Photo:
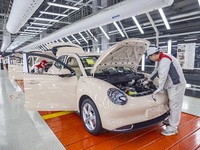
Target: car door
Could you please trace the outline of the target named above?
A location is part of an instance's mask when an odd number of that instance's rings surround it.
[[[52,71],[47,71],[47,73],[39,74],[28,73],[24,74],[24,78],[25,100],[25,109],[28,110],[32,110],[43,111],[52,110],[56,111],[61,110],[76,110],[76,100],[77,86],[78,80],[76,76],[70,76],[70,72],[69,70],[64,68],[62,64],[59,64],[59,61],[55,61],[53,66],[51,66],[56,68],[52,69],[54,68],[48,68]],[[63,75],[58,74],[65,71],[69,73],[65,75]],[[62,62],[64,61],[63,56],[58,59]]]

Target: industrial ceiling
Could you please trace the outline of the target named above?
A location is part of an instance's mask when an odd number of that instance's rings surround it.
[[[174,0],[173,4],[162,9],[170,26],[168,28],[165,24],[158,9],[145,13],[117,21],[115,25],[113,22],[103,26],[109,38],[108,43],[110,45],[118,41],[129,38],[146,38],[153,44],[159,46],[167,46],[167,41],[171,40],[174,47],[178,44],[192,42],[200,43],[200,9],[198,0]],[[58,30],[79,22],[80,28],[82,25],[80,21],[92,15],[95,16],[98,12],[122,2],[124,0],[31,0],[35,3],[39,1],[41,3],[30,17],[16,33],[10,33],[11,38],[7,45],[6,51],[17,51],[28,45],[45,37],[47,37]],[[47,50],[46,44],[49,42],[59,42],[63,41],[67,42],[70,41],[80,45],[84,48],[87,48],[94,44],[101,49],[102,39],[107,37],[99,27],[96,27],[89,30],[79,32],[82,34],[76,33],[72,35],[68,35],[59,39],[55,39],[39,45],[36,48]],[[15,0],[0,0],[0,48],[3,43],[3,37],[7,36],[6,26],[8,22],[12,6]],[[46,20],[41,20],[41,18],[54,19],[50,21]],[[135,18],[141,28],[140,30],[134,19]],[[30,10],[34,7],[35,6],[29,5]],[[13,28],[14,24],[10,24],[10,28]],[[63,5],[72,7],[64,8]],[[117,30],[116,24],[120,28]],[[98,17],[93,21],[95,22]],[[41,25],[43,24],[49,24],[47,25]],[[119,31],[122,31],[121,35]]]

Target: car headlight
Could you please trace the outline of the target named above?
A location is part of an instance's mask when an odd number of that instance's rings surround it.
[[[128,100],[126,96],[123,92],[119,90],[114,88],[110,88],[107,92],[109,99],[115,104],[123,105],[127,103]]]

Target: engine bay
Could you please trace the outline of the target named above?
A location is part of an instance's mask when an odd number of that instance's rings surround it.
[[[152,93],[157,89],[153,82],[148,82],[148,79],[143,75],[145,74],[135,72],[132,70],[128,68],[122,67],[110,67],[112,68],[105,69],[98,73],[96,73],[94,77],[95,77],[110,83],[111,84],[115,86],[130,96],[136,97],[141,96],[147,95]]]

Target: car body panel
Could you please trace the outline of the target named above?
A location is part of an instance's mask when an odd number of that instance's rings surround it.
[[[133,69],[137,70],[137,68],[143,55],[150,44],[147,40],[135,39],[130,39],[122,42],[120,42],[109,48],[106,52],[102,54],[95,64],[91,71],[92,74],[95,74],[94,73],[109,67],[124,66],[124,67],[135,68]]]
[[[77,80],[76,76],[73,76],[69,78],[67,77],[61,77],[57,75],[45,74],[41,75],[37,74],[24,74],[24,78],[25,96],[26,101],[25,104],[25,108],[29,110],[75,110],[76,91],[77,89]]]
[[[166,95],[167,94],[159,94],[155,95],[151,94],[146,96],[138,97],[132,97],[128,95],[127,94],[128,100],[127,104],[123,105],[117,105],[112,102],[109,99],[107,95],[107,91],[111,88],[116,88],[116,87],[102,80],[90,77],[91,78],[84,78],[84,77],[79,79],[77,94],[78,95],[78,99],[80,99],[82,95],[86,95],[90,97],[95,103],[97,107],[101,117],[102,125],[105,129],[111,130],[115,130],[117,128],[123,127],[123,126],[141,122],[155,118],[165,113],[169,110],[168,105],[168,99]]]

